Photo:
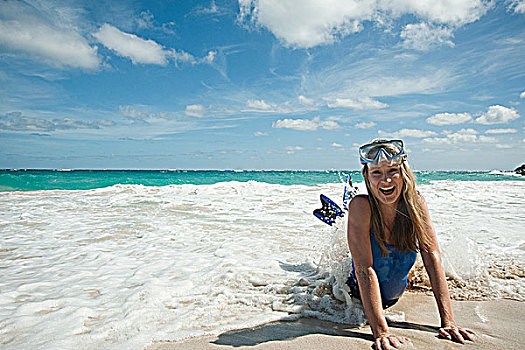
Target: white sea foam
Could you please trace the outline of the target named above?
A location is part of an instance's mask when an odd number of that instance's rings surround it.
[[[52,191],[0,193],[0,272],[0,346],[7,349],[88,348],[140,349],[154,340],[178,339],[189,336],[260,324],[272,320],[306,316],[357,324],[363,321],[363,310],[350,298],[344,286],[351,264],[346,243],[343,220],[331,228],[310,215],[319,203],[319,194],[323,193],[339,202],[343,184],[330,184],[311,187],[274,185],[254,182],[228,182],[211,185],[188,185],[157,187],[118,185],[103,189],[84,191]],[[419,187],[429,203],[442,248],[447,272],[474,288],[490,287],[494,296],[523,300],[524,282],[525,241],[522,232],[525,222],[525,182],[455,182],[441,181]]]

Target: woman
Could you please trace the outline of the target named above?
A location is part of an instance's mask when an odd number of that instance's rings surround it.
[[[397,302],[407,285],[407,276],[416,259],[419,250],[429,277],[438,308],[441,320],[440,336],[462,343],[465,339],[473,341],[474,332],[458,327],[454,321],[450,298],[437,240],[427,205],[422,195],[415,190],[415,179],[406,162],[407,157],[401,140],[391,140],[377,139],[368,144],[361,146],[359,150],[363,175],[369,195],[361,195],[353,198],[350,204],[347,234],[349,246],[353,261],[353,270],[348,282],[353,296],[361,299],[375,340],[376,349],[399,348],[403,343],[412,342],[408,338],[391,335],[383,311]]]

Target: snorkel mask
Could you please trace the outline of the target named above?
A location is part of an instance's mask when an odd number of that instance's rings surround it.
[[[379,140],[363,145],[359,149],[360,160],[361,164],[368,164],[369,166],[377,162],[377,166],[384,164],[391,166],[394,165],[400,165],[407,157],[402,140]]]

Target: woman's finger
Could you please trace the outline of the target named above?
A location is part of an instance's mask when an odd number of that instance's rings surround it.
[[[475,333],[472,331],[468,329],[459,328],[459,332],[460,332],[464,339],[466,339],[470,341],[474,341],[474,339]]]
[[[451,336],[447,331],[445,328],[440,328],[439,331],[439,336],[446,339],[451,340],[452,340]]]
[[[399,348],[400,347],[402,343],[399,338],[400,337],[394,336],[389,336],[388,339],[393,347],[395,348]]]
[[[388,337],[382,337],[381,340],[382,349],[388,350],[392,348],[390,345],[390,341],[389,341]]]
[[[450,334],[450,335],[452,338],[452,340],[456,341],[462,344],[464,344],[464,340],[457,327],[452,327],[445,330]]]

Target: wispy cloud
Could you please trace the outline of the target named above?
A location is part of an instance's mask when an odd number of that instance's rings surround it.
[[[341,99],[339,98],[335,99],[335,102],[329,103],[326,105],[330,108],[350,108],[358,110],[371,109],[380,109],[388,107],[388,105],[379,101],[373,99],[369,97],[362,97],[364,98],[352,99]]]
[[[144,123],[149,119],[151,119],[154,117],[151,113],[141,110],[140,110],[135,107],[127,105],[128,106],[119,106],[119,110],[122,115],[127,118],[135,122]]]
[[[246,102],[246,108],[242,110],[242,112],[277,113],[291,113],[292,111],[290,108],[279,106],[273,103],[269,103],[262,99],[259,100],[255,99],[248,99]]]
[[[525,0],[511,0],[508,5],[508,10],[511,11],[516,14],[524,14],[525,12]]]
[[[226,15],[230,12],[225,8],[217,6],[215,0],[211,0],[209,7],[207,7],[200,5],[198,5],[187,15],[192,16],[213,16],[213,17]]]
[[[92,129],[99,129],[103,127],[110,127],[115,125],[114,121],[106,120],[99,120],[91,122],[68,118],[55,118],[50,120],[25,116],[19,112],[12,112],[0,117],[0,130],[9,131],[34,132],[50,132],[58,130]]]
[[[423,22],[424,23],[412,24],[407,24],[400,35],[403,40],[403,47],[420,51],[427,51],[432,48],[444,45],[453,47],[454,43],[450,40],[454,37],[453,33],[451,29],[443,26],[433,26]]]
[[[0,7],[0,44],[12,50],[24,52],[34,59],[43,59],[48,65],[57,66],[66,66],[85,69],[97,69],[101,61],[97,53],[97,48],[90,46],[88,42],[82,35],[70,28],[59,28],[45,18],[31,6],[19,1],[3,1]]]
[[[422,75],[410,77],[392,76],[386,76],[364,80],[358,83],[363,90],[368,92],[370,96],[394,96],[417,93],[428,94],[435,92],[447,85],[453,79],[448,71],[444,69],[426,75]]]
[[[299,98],[298,99],[299,103],[306,106],[310,106],[314,105],[315,102],[314,99],[305,97],[306,96],[301,95],[297,97]],[[524,95],[525,93],[525,92],[523,93]]]

